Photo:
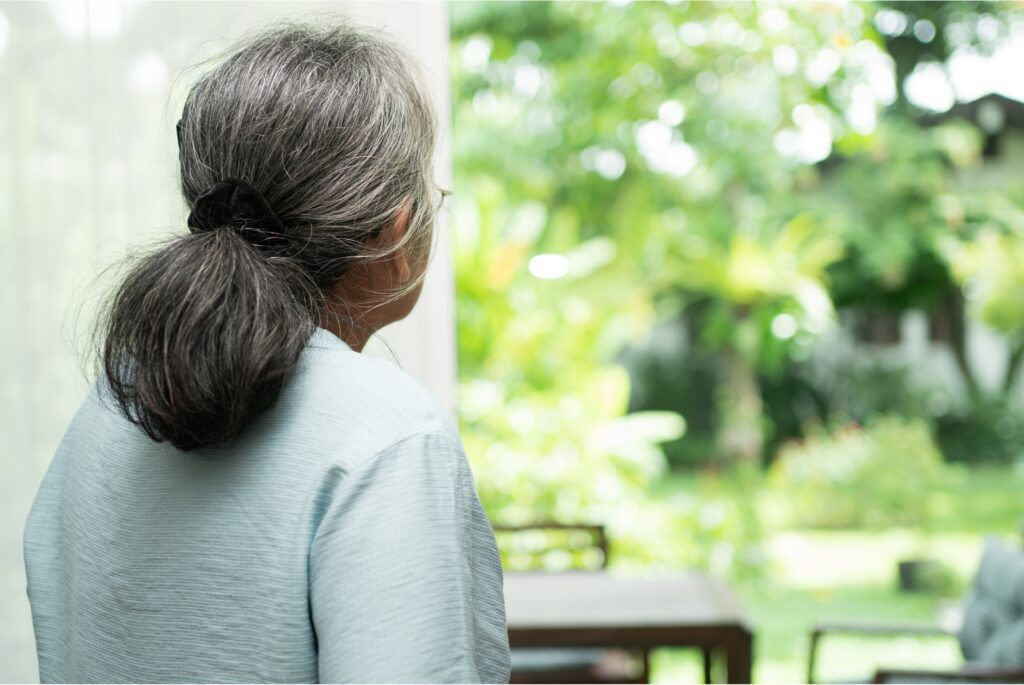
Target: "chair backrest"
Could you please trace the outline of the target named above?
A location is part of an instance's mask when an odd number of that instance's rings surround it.
[[[964,658],[969,661],[1005,667],[1024,667],[1024,552],[1008,548],[999,538],[991,537],[986,539],[980,565],[965,602],[963,623],[958,636]]]
[[[608,565],[609,546],[604,526],[599,524],[567,524],[551,521],[543,521],[517,526],[493,526],[506,571],[533,571],[604,570]]]

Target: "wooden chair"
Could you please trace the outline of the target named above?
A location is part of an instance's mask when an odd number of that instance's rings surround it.
[[[608,565],[609,545],[604,526],[593,524],[567,524],[546,521],[520,526],[493,526],[508,571],[555,572],[566,570],[604,570]],[[645,650],[552,647],[548,648],[512,648],[511,683],[617,683],[636,684],[649,682],[649,651]]]
[[[957,640],[965,660],[964,666],[954,671],[899,669],[879,669],[873,678],[875,683],[996,683],[1024,683],[1024,552],[1009,549],[995,537],[986,540],[981,562],[970,591],[963,604],[963,618],[960,626],[944,626],[935,624],[896,622],[855,622],[822,624],[814,627],[811,636],[807,677],[808,683],[815,683],[817,657],[821,643],[827,635],[840,634],[879,637],[915,636]]]

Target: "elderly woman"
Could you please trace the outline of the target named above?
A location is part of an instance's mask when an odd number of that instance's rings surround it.
[[[101,331],[99,378],[63,438],[32,507],[25,530],[24,549],[41,678],[46,682],[271,682],[507,682],[510,668],[499,555],[455,425],[446,409],[428,390],[390,362],[360,353],[374,331],[407,315],[417,301],[431,250],[439,195],[431,176],[436,116],[419,67],[405,51],[373,32],[344,25],[323,30],[299,26],[275,29],[249,41],[191,88],[178,128],[181,187],[190,209],[188,232],[142,257],[113,295]]]

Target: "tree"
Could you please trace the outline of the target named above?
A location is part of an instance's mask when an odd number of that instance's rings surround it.
[[[823,269],[840,254],[840,246],[794,201],[798,190],[817,184],[814,164],[830,155],[833,139],[851,127],[847,110],[855,105],[872,116],[892,98],[893,87],[875,73],[887,64],[865,6],[819,4],[773,7],[751,5],[531,3],[453,5],[456,183],[455,230],[465,260],[458,265],[461,367],[465,378],[489,377],[513,393],[556,385],[563,369],[586,362],[594,369],[609,365],[626,344],[639,338],[655,319],[705,301],[713,315],[703,340],[716,350],[723,373],[731,379],[719,401],[728,418],[717,441],[724,461],[757,459],[761,451],[761,411],[756,370],[777,367],[795,342],[820,332],[830,312]],[[526,268],[532,257],[570,258],[572,289],[534,278]],[[511,321],[513,303],[528,302],[531,310],[514,313],[518,330],[500,338],[480,323],[485,316]],[[524,339],[532,319],[559,322],[559,333],[538,346]],[[586,335],[573,335],[570,309],[588,322]],[[523,349],[534,349],[539,357],[523,359]]]

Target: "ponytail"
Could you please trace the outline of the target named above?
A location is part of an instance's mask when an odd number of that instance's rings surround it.
[[[101,362],[112,394],[124,415],[156,441],[167,441],[183,451],[223,445],[240,435],[251,420],[274,402],[317,323],[318,291],[303,270],[285,257],[268,256],[233,229],[218,229],[188,235],[165,245],[139,262],[114,294],[107,312]]]

